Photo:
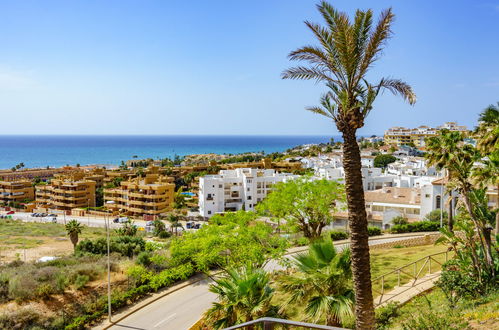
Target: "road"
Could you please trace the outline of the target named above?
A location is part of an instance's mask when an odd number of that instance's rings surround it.
[[[215,300],[216,295],[209,292],[208,288],[212,280],[207,279],[198,284],[191,285],[165,296],[125,318],[110,328],[115,330],[119,329],[123,330],[128,329],[152,329],[175,330],[188,329],[201,318],[202,314],[209,308]],[[410,238],[406,236],[382,239],[374,239],[369,242],[370,245],[403,240]],[[273,260],[266,265],[266,270],[273,271],[285,268],[277,262]],[[339,244],[335,246],[340,249],[344,249],[349,244]],[[288,258],[292,257],[292,253],[286,257]],[[419,236],[422,234],[417,234],[413,236]]]

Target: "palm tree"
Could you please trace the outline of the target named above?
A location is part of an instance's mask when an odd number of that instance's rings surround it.
[[[68,222],[65,226],[65,228],[70,239],[74,247],[74,251],[75,250],[79,239],[79,235],[82,231],[82,227],[80,223],[76,220],[73,219]]]
[[[354,294],[352,287],[352,279],[350,250],[344,250],[341,254],[337,252],[331,240],[317,241],[310,245],[308,253],[299,254],[294,261],[297,271],[289,275],[282,276],[281,285],[284,291],[290,293],[290,298],[283,307],[290,303],[300,303],[306,306],[305,311],[313,323],[317,322],[320,318],[324,318],[329,326],[341,326],[345,319],[353,316]]]
[[[171,227],[174,228],[175,228],[175,234],[177,237],[178,233],[178,227],[182,227],[182,225],[180,222],[180,217],[177,215],[173,214],[169,214],[167,218],[167,221],[171,223]]]
[[[463,141],[463,136],[461,132],[451,132],[447,130],[442,130],[439,135],[431,137],[426,140],[426,146],[427,152],[424,157],[428,160],[428,165],[434,166],[439,170],[444,169],[446,173],[446,181],[452,180],[453,174],[450,169],[451,168],[450,164],[453,160],[455,151]],[[449,197],[449,201],[447,202],[448,208],[448,227],[450,231],[453,231],[453,213],[452,190],[447,190]]]
[[[479,121],[479,125],[476,130],[478,139],[477,147],[480,151],[485,153],[489,153],[499,148],[499,101],[496,106],[490,105],[480,114]]]
[[[270,303],[275,289],[270,287],[270,276],[261,268],[254,268],[251,264],[239,269],[228,270],[226,276],[215,281],[215,284],[210,285],[209,290],[218,296],[217,300],[209,310],[205,314],[205,321],[209,324],[210,328],[218,329],[246,322],[263,317],[275,317],[282,316],[279,312],[278,307]]]
[[[324,0],[317,6],[326,23],[326,27],[309,22],[304,22],[319,42],[320,46],[306,46],[289,53],[290,60],[307,61],[309,66],[299,66],[285,70],[281,76],[285,79],[302,79],[325,83],[328,90],[321,98],[321,106],[306,109],[331,119],[342,134],[344,142],[343,147],[345,178],[349,219],[351,231],[352,264],[356,301],[356,326],[360,329],[374,329],[374,313],[371,280],[367,225],[367,219],[362,181],[360,152],[356,136],[357,129],[363,127],[367,116],[373,107],[373,103],[379,93],[384,90],[400,95],[411,104],[416,103],[416,97],[411,87],[399,79],[382,78],[379,82],[372,84],[366,80],[367,72],[380,57],[385,44],[391,35],[391,26],[394,16],[390,8],[383,12],[377,24],[373,26],[373,10],[358,10],[352,23],[348,15],[335,9]]]
[[[478,182],[482,184],[488,184],[496,186],[499,193],[499,103],[498,101],[497,106],[491,105],[484,110],[480,115],[479,120],[479,125],[476,130],[477,144],[478,150],[486,157],[484,161],[484,166],[479,168],[475,172],[475,176]],[[499,210],[496,214],[495,228],[496,234],[499,233]]]

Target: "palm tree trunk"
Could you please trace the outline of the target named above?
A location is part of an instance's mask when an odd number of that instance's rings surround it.
[[[367,218],[362,180],[360,151],[356,140],[355,131],[347,131],[343,132],[344,145],[343,143],[343,165],[345,173],[345,181],[348,209],[348,217],[351,234],[351,251],[352,269],[356,303],[355,302],[356,329],[374,329],[375,323],[372,290],[371,279],[369,247],[368,243]]]
[[[448,225],[449,231],[453,232],[453,203],[452,192],[450,192],[450,199],[448,211]]]
[[[498,183],[497,189],[498,193],[497,197],[496,206],[497,211],[496,212],[495,232],[496,235],[499,235],[499,185]]]

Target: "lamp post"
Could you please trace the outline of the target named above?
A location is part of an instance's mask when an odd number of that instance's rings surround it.
[[[111,324],[111,318],[112,314],[111,305],[111,291],[110,270],[110,229],[109,216],[106,211],[105,223],[106,227],[107,241],[107,254],[108,286],[108,319]],[[110,205],[114,204],[114,201],[107,201],[106,204]]]

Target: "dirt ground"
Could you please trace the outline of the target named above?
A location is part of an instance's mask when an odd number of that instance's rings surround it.
[[[47,238],[43,237],[38,239],[45,241],[42,244],[34,248],[26,249],[9,246],[1,246],[0,253],[0,262],[3,263],[19,260],[26,261],[35,261],[45,256],[60,256],[70,254],[73,250],[73,246],[69,238],[58,237],[56,238]]]

